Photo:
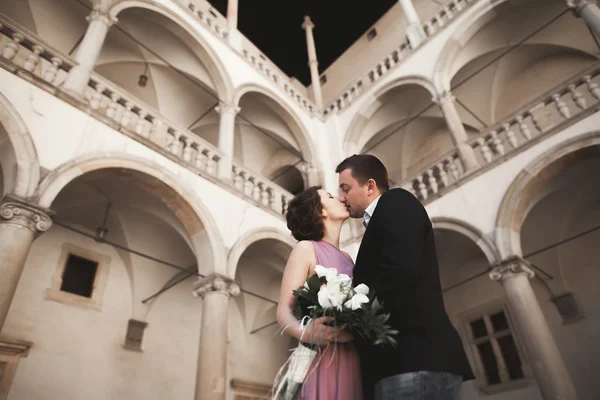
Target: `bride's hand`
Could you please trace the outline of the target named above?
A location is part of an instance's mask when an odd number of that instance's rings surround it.
[[[352,334],[349,329],[345,329],[338,333],[339,334],[335,337],[335,341],[339,343],[346,343],[350,342],[354,340],[354,338]]]
[[[321,317],[311,321],[305,328],[302,338],[302,341],[322,346],[326,346],[332,341],[339,341],[338,338],[346,331],[345,326],[333,327],[326,324],[333,319],[330,317]]]

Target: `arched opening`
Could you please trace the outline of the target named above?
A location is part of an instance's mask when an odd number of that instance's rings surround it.
[[[286,190],[298,190],[298,170],[296,166],[303,162],[314,162],[315,156],[312,141],[301,121],[287,107],[283,105],[268,91],[251,86],[239,88],[235,100],[240,108],[236,121],[235,129],[234,160],[251,170],[279,184]],[[218,127],[214,125],[202,128],[200,135],[215,145],[218,143]]]
[[[241,293],[230,306],[236,311],[231,313],[229,335],[229,363],[231,379],[236,379],[263,384],[271,384],[277,372],[289,356],[289,350],[295,343],[288,335],[278,333],[280,328],[276,322],[276,302],[278,298],[283,271],[291,250],[290,243],[266,236],[265,238],[257,240],[248,245],[240,256],[237,264],[235,277],[245,291],[257,294],[264,298],[259,298],[248,293]]]
[[[276,170],[271,179],[277,184],[291,193],[295,195],[301,192],[305,189],[305,180],[302,174],[299,169],[292,165],[285,165]]]
[[[597,61],[597,47],[584,22],[568,12],[550,24],[550,21],[565,10],[564,2],[557,0],[548,1],[537,0],[525,2],[503,2],[463,28],[462,35],[456,38],[454,43],[465,43],[459,47],[455,46],[453,55],[449,59],[444,56],[440,57],[440,76],[446,76],[447,81],[441,84],[449,86],[461,104],[463,122],[479,130],[499,122],[552,88]],[[503,55],[514,45],[545,24],[549,25],[518,47]],[[501,59],[491,62],[502,55]],[[472,112],[467,112],[463,105]]]
[[[595,283],[600,280],[600,270],[598,266],[597,247],[600,242],[600,181],[596,172],[600,167],[600,144],[574,151],[560,158],[549,159],[549,165],[537,172],[531,183],[519,197],[526,202],[520,210],[526,210],[519,231],[520,246],[525,258],[539,269],[533,282],[538,298],[579,396],[583,398],[595,398],[600,396],[600,385],[593,371],[600,367],[600,352],[596,346],[600,337],[598,327],[600,323],[600,294]]]
[[[220,99],[228,99],[231,94],[228,79],[219,61],[199,34],[160,6],[140,2],[115,5],[119,8],[110,11],[118,17],[118,23],[110,28],[96,63],[94,71],[140,101],[140,105],[157,111],[179,126],[190,129],[203,115],[215,118],[213,109]],[[67,0],[26,0],[0,6],[0,11],[20,24],[38,35],[63,54],[75,55],[88,26],[86,19],[92,9],[92,1],[80,3]]]
[[[390,179],[394,185],[399,185],[407,179],[443,156],[453,148],[453,143],[444,118],[439,107],[432,103],[432,93],[422,85],[414,83],[410,83],[394,87],[381,93],[374,104],[369,107],[365,108],[364,117],[354,121],[355,125],[349,128],[349,140],[360,153],[368,153],[378,156],[387,167]],[[474,133],[475,129],[465,126],[468,133]]]
[[[462,230],[443,223],[442,228],[434,228],[442,289],[446,310],[453,324],[459,331],[472,368],[477,380],[466,383],[463,387],[463,395],[468,393],[475,398],[479,396],[478,390],[488,393],[496,391],[504,385],[512,385],[513,387],[526,386],[527,370],[527,359],[511,316],[502,286],[488,277],[490,265],[496,261],[493,257],[494,249],[486,245],[478,244]],[[482,234],[479,242],[486,242]],[[527,388],[518,391],[527,394]]]
[[[73,168],[60,168],[43,181],[39,204],[46,204],[56,212],[53,227],[34,242],[11,311],[6,332],[22,332],[22,321],[36,321],[26,329],[31,341],[54,344],[39,349],[34,357],[20,364],[19,373],[10,393],[17,397],[29,397],[24,393],[36,393],[49,390],[59,396],[85,397],[91,391],[107,398],[112,397],[115,390],[130,398],[153,397],[157,391],[169,398],[193,398],[196,373],[198,337],[200,333],[201,306],[191,292],[191,284],[197,273],[207,274],[213,271],[215,258],[209,232],[210,221],[206,226],[187,196],[179,187],[170,185],[171,179],[141,165],[134,169],[128,168],[126,160],[119,163],[109,159],[106,167],[78,161]],[[74,360],[80,360],[83,354],[87,360],[93,359],[94,381],[86,381],[93,368]],[[180,281],[159,296],[152,297],[176,279]],[[39,384],[31,384],[31,376],[40,377]],[[73,385],[73,380],[83,381],[86,385]],[[144,351],[138,355],[127,350]],[[54,368],[57,362],[62,368]]]
[[[37,153],[32,139],[23,121],[18,113],[6,98],[0,93],[0,197],[10,193],[25,199],[32,195],[36,188],[39,181],[40,171]]]

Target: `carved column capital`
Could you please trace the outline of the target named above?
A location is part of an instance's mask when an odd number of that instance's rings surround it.
[[[455,100],[455,96],[449,91],[445,91],[440,93],[436,96],[432,98],[433,102],[441,106],[449,102],[453,102]]]
[[[51,227],[52,223],[51,217],[54,213],[50,210],[43,209],[35,205],[29,203],[14,196],[6,195],[0,206],[0,224],[5,223],[23,226],[38,235],[46,231]]]
[[[219,105],[215,107],[215,111],[221,115],[227,114],[231,114],[236,115],[240,112],[241,108],[238,106],[234,104],[230,103],[219,103]]]
[[[97,4],[95,4],[93,10],[90,15],[86,18],[88,22],[99,21],[103,23],[108,27],[110,27],[114,24],[118,22],[118,19],[110,14],[109,12],[102,10],[100,6]]]
[[[595,5],[597,1],[593,0],[566,0],[567,5],[572,9],[576,16],[581,17],[581,10],[585,7],[589,5]]]
[[[519,257],[512,257],[495,266],[489,274],[490,279],[497,281],[501,281],[519,274],[526,274],[529,278],[533,278],[535,274],[529,262]]]
[[[195,297],[203,298],[206,294],[215,292],[227,295],[229,297],[235,297],[239,295],[241,291],[239,286],[232,280],[224,276],[213,274],[207,277],[197,280],[193,285],[193,292]]]

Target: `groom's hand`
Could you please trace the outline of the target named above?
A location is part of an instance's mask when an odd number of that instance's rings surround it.
[[[334,319],[330,317],[321,317],[311,321],[305,328],[303,340],[310,342],[310,343],[323,346],[328,344],[336,338],[345,329],[345,325],[336,327],[327,325]]]

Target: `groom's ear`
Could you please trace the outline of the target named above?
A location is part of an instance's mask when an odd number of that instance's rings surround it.
[[[377,189],[377,185],[374,179],[373,180],[372,178],[368,180],[367,183],[368,194],[371,194],[375,193]]]

